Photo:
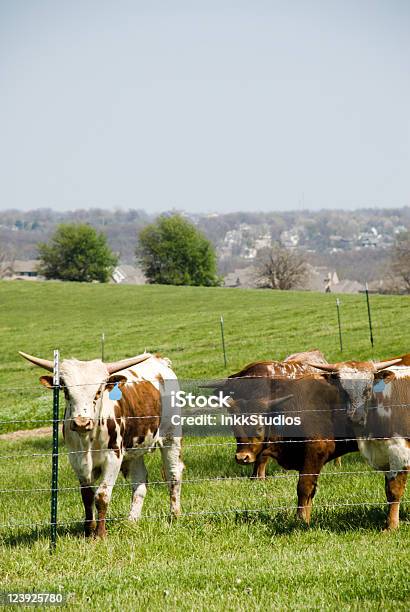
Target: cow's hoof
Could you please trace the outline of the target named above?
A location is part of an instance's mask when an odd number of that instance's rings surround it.
[[[386,534],[394,532],[398,529],[399,525],[398,524],[396,525],[387,525],[382,531],[382,533],[386,533]]]
[[[97,525],[96,521],[86,521],[84,525],[84,534],[86,538],[90,538],[95,536],[95,532]]]
[[[300,515],[296,515],[295,519],[295,523],[297,528],[306,530],[310,528],[310,521],[307,521],[305,517]]]

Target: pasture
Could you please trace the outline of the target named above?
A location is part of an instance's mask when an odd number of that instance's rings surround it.
[[[141,522],[136,526],[120,519],[128,513],[130,490],[121,476],[110,507],[109,535],[107,541],[85,541],[81,534],[82,504],[62,443],[60,462],[59,533],[56,554],[49,556],[48,535],[51,438],[47,437],[0,438],[0,491],[0,519],[0,525],[13,523],[21,526],[0,528],[0,590],[38,591],[57,590],[71,594],[69,608],[101,609],[240,610],[319,608],[366,609],[409,609],[408,565],[409,505],[403,502],[401,530],[394,534],[381,533],[386,513],[383,475],[372,472],[356,453],[342,458],[342,469],[329,464],[319,480],[310,529],[301,529],[294,521],[297,476],[270,463],[266,483],[248,480],[249,470],[234,463],[234,438],[193,438],[184,440],[185,482],[182,495],[183,517],[170,525],[167,518],[168,494],[163,486],[158,453],[146,458],[150,483]],[[16,355],[18,350],[52,359],[52,348],[59,348],[62,356],[90,359],[100,356],[100,333],[106,333],[105,357],[108,361],[130,356],[148,349],[169,357],[179,378],[221,377],[256,359],[281,358],[290,353],[313,347],[320,348],[330,360],[371,358],[382,359],[409,352],[410,304],[409,297],[371,296],[376,348],[370,349],[365,296],[341,296],[345,352],[340,356],[334,295],[210,288],[80,285],[72,283],[4,282],[0,284],[0,415],[1,433],[46,425],[42,420],[51,418],[53,396],[37,383],[40,372]],[[228,369],[224,371],[219,326],[219,315],[224,314]],[[10,489],[45,489],[24,493]]]

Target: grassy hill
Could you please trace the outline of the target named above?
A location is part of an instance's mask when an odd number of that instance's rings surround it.
[[[39,369],[28,365],[16,352],[20,350],[51,359],[54,347],[60,349],[62,358],[75,356],[80,359],[91,359],[101,356],[100,337],[103,330],[106,336],[105,357],[109,360],[132,356],[145,350],[158,351],[171,359],[177,375],[183,378],[212,377],[235,371],[248,362],[258,359],[279,359],[292,352],[318,346],[332,361],[350,358],[385,358],[410,351],[410,341],[406,330],[410,328],[410,298],[406,296],[371,296],[375,341],[374,352],[370,346],[365,298],[361,295],[341,295],[344,353],[340,354],[334,295],[303,292],[282,292],[213,288],[153,286],[121,286],[90,284],[39,282],[1,282],[0,287],[0,419],[15,418],[44,419],[50,412],[50,396],[38,385]],[[221,313],[224,317],[228,367],[224,372],[219,321]]]
[[[408,564],[409,512],[403,504],[402,523],[399,533],[381,534],[386,512],[383,476],[372,471],[357,454],[344,457],[342,469],[326,465],[315,500],[312,527],[307,531],[294,524],[297,476],[270,463],[267,482],[250,481],[247,468],[234,464],[234,439],[187,439],[184,446],[185,480],[182,498],[184,517],[170,525],[166,516],[168,501],[160,470],[158,453],[147,458],[150,483],[142,521],[133,527],[121,519],[129,512],[130,489],[121,476],[114,491],[107,541],[84,541],[80,534],[81,500],[63,446],[60,461],[59,538],[55,555],[48,555],[48,532],[51,440],[47,438],[0,440],[0,533],[2,590],[36,591],[59,590],[72,595],[68,609],[155,610],[242,610],[320,608],[406,610],[409,605]],[[322,349],[331,361],[350,358],[385,358],[410,351],[407,335],[410,326],[409,297],[372,296],[375,342],[374,353],[369,344],[365,296],[341,296],[345,352],[340,356],[334,295],[222,289],[83,285],[60,283],[0,282],[0,420],[18,419],[21,423],[2,423],[2,431],[38,426],[36,419],[51,418],[51,394],[38,385],[39,370],[17,356],[18,349],[51,359],[53,347],[59,348],[63,357],[94,358],[100,355],[100,333],[106,331],[106,359],[113,360],[148,350],[159,351],[171,359],[179,377],[210,377],[232,372],[251,360],[278,357],[313,346]],[[224,370],[220,339],[219,316],[224,315],[229,368]]]

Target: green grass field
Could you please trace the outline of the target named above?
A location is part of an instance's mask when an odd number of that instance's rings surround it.
[[[69,609],[250,610],[320,608],[406,610],[409,606],[408,564],[409,518],[408,505],[403,505],[401,530],[393,534],[381,533],[386,513],[383,476],[371,471],[358,455],[345,456],[341,469],[328,464],[320,480],[311,529],[302,529],[294,522],[296,475],[269,464],[267,482],[249,481],[247,469],[235,464],[233,439],[186,439],[184,454],[186,480],[200,481],[185,483],[182,500],[185,516],[170,525],[167,520],[168,496],[163,485],[150,485],[144,508],[145,517],[136,527],[121,520],[111,520],[107,541],[84,541],[77,522],[83,515],[75,478],[63,453],[60,460],[59,520],[65,524],[60,527],[56,553],[51,557],[48,551],[50,460],[51,439],[0,440],[0,490],[37,488],[45,491],[0,493],[0,524],[38,524],[34,527],[0,528],[0,590],[38,591],[59,590],[71,594]],[[409,297],[372,296],[375,343],[374,353],[369,342],[365,297],[341,296],[345,352],[340,356],[336,321],[335,296],[309,293],[285,293],[223,289],[82,285],[63,283],[34,283],[4,282],[0,284],[0,419],[19,423],[2,423],[1,432],[38,427],[51,417],[51,394],[38,385],[39,371],[17,356],[18,349],[51,359],[53,347],[59,348],[63,357],[94,358],[100,355],[100,332],[105,331],[107,361],[129,356],[145,350],[159,351],[171,359],[180,378],[221,376],[259,358],[280,358],[292,352],[313,347],[321,348],[330,360],[353,358],[386,358],[410,351],[407,333],[410,327]],[[129,488],[120,476],[109,513],[113,519],[127,515],[130,498]],[[229,369],[224,370],[220,339],[219,315],[224,314]],[[162,480],[159,458],[156,453],[147,458],[150,482]],[[229,480],[203,480],[223,477]]]

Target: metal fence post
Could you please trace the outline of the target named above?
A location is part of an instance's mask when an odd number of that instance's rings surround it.
[[[339,335],[340,351],[343,352],[342,333],[341,323],[340,310],[340,301],[338,297],[336,300],[337,313],[338,325],[339,331]]]
[[[59,392],[60,388],[59,371],[59,351],[54,349],[53,393],[53,428],[52,451],[52,468],[51,491],[51,509],[50,532],[50,554],[54,551],[56,547],[57,523],[58,488],[58,445],[59,423]]]
[[[226,351],[224,333],[224,320],[222,314],[220,318],[221,333],[222,345],[224,360],[224,367],[226,368],[227,366]]]
[[[102,332],[101,339],[101,359],[104,363],[105,351],[105,334],[106,333]]]
[[[371,312],[368,287],[367,281],[365,284],[365,290],[367,303],[368,321],[369,323],[370,339],[372,347],[374,347],[373,329],[372,326]]]

